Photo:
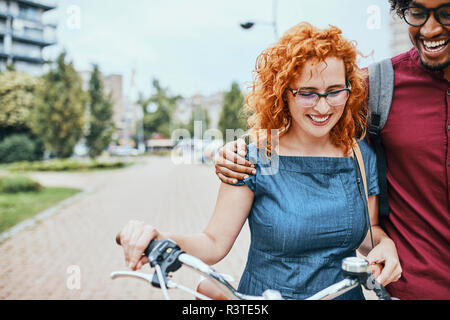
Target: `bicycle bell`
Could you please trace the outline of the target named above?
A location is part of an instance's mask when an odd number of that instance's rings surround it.
[[[342,260],[342,269],[344,273],[346,273],[358,275],[363,274],[367,274],[369,269],[369,264],[365,259],[357,257],[348,257]]]

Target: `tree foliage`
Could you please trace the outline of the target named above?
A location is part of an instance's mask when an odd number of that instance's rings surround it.
[[[195,106],[193,110],[192,111],[191,115],[187,128],[189,131],[192,137],[194,137],[195,122],[200,122],[201,120],[201,128],[203,132],[202,133],[209,128],[211,120],[209,116],[208,110],[199,106]]]
[[[83,135],[86,95],[82,87],[82,82],[81,78],[74,68],[73,62],[66,62],[66,52],[59,55],[53,68],[46,74],[42,77],[43,85],[39,87],[37,103],[36,103],[32,118],[31,125],[33,132],[41,137],[44,142],[46,149],[50,151],[57,156],[63,158],[67,158],[72,155],[74,147]]]
[[[147,99],[142,98],[137,102],[143,107],[144,117],[144,135],[145,139],[152,139],[153,133],[158,133],[169,139],[171,135],[173,116],[177,106],[177,101],[181,99],[181,95],[171,96],[167,90],[161,86],[158,80],[154,79],[153,82],[153,87],[156,92]],[[150,112],[146,109],[150,104],[154,104],[157,108],[154,112]]]
[[[244,114],[243,107],[245,98],[236,82],[233,82],[230,90],[224,94],[224,100],[218,123],[219,130],[222,132],[224,139],[226,139],[226,129],[238,129],[247,130],[247,115]]]
[[[30,116],[34,108],[36,101],[35,97],[37,88],[40,84],[40,80],[27,74],[13,71],[8,71],[0,74],[0,140],[6,136],[18,133],[29,133],[30,129],[29,126]]]
[[[113,112],[113,104],[110,98],[105,96],[103,81],[101,75],[98,65],[94,65],[93,70],[90,77],[88,93],[89,97],[89,131],[86,136],[86,143],[89,148],[89,155],[93,158],[99,156],[112,140],[112,135],[114,131],[114,125],[112,120]]]

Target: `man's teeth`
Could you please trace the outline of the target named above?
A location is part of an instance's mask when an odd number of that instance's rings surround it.
[[[323,117],[317,117],[310,115],[309,115],[310,117],[313,121],[321,123],[327,121],[330,117],[331,116]]]
[[[448,40],[434,41],[426,41],[424,40],[423,42],[426,48],[431,50],[435,49],[436,52],[436,49],[442,49],[439,47],[441,47],[447,44],[448,42]]]

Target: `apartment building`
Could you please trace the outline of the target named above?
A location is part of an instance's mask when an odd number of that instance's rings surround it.
[[[16,70],[26,72],[33,75],[38,75],[42,73],[45,60],[43,56],[43,49],[56,43],[56,25],[44,22],[45,13],[56,8],[56,6],[47,1],[4,0],[0,0],[0,71],[5,70],[7,64],[13,64]]]
[[[224,92],[218,92],[218,93],[207,95],[196,94],[190,97],[183,98],[178,104],[175,114],[176,118],[183,123],[187,124],[191,117],[193,110],[198,107],[208,110],[208,115],[211,121],[210,124],[210,128],[218,128],[218,124],[223,103]]]

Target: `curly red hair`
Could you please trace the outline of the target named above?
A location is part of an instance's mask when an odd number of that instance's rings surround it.
[[[341,148],[347,153],[351,148],[354,138],[363,138],[366,132],[366,122],[368,113],[367,106],[367,74],[357,66],[357,57],[362,54],[356,49],[356,42],[344,39],[339,28],[332,26],[323,30],[315,27],[308,23],[304,22],[289,29],[278,42],[261,53],[257,58],[254,81],[250,87],[251,91],[246,99],[246,109],[252,114],[248,119],[251,135],[256,141],[259,148],[264,140],[270,155],[271,151],[271,138],[269,133],[274,129],[280,130],[280,136],[286,132],[290,124],[291,118],[285,102],[285,95],[289,84],[299,73],[307,60],[314,59],[320,62],[331,56],[343,60],[345,67],[346,79],[351,85],[351,92],[342,116],[330,133],[331,140],[334,145]]]

